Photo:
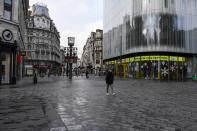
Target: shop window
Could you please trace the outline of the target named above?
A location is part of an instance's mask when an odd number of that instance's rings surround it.
[[[6,61],[6,54],[3,53],[1,57],[2,61]]]
[[[100,60],[96,60],[96,64],[100,64]]]
[[[12,10],[12,1],[10,0],[4,0],[4,14],[3,15],[4,19],[11,20],[12,12],[11,14]]]
[[[4,0],[5,3],[11,5],[12,1],[10,0]]]

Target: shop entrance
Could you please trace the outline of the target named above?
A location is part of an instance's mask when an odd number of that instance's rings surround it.
[[[10,83],[10,54],[9,53],[5,53],[3,52],[1,56],[2,60],[2,68],[1,66],[2,70],[2,83],[5,84]]]

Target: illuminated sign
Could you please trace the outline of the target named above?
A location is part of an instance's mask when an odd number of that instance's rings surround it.
[[[136,56],[138,57],[135,57],[135,61],[140,61],[140,56]]]
[[[150,60],[150,56],[141,56],[141,61],[149,61]]]

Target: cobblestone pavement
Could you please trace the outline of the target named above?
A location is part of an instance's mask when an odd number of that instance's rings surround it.
[[[84,77],[75,77],[72,81],[62,77],[58,77],[56,78],[45,78],[36,85],[28,84],[28,80],[27,80],[15,87],[11,88],[4,87],[0,89],[0,131],[8,131],[4,129],[13,129],[13,131],[20,131],[21,125],[25,131],[43,131],[48,130],[52,127],[49,120],[54,121],[54,116],[49,117],[49,114],[59,114],[55,118],[59,116],[69,131],[197,131],[197,86],[195,82],[163,82],[148,80],[137,80],[129,79],[125,80],[115,79],[114,88],[116,93],[115,97],[111,95],[107,96],[105,94],[106,86],[103,77],[91,77],[89,80]],[[25,112],[25,117],[23,117],[16,115],[21,111]],[[35,112],[31,112],[32,108],[38,108],[42,109]],[[27,106],[24,104],[29,104],[31,102],[31,106]],[[14,105],[18,105],[22,104],[23,105],[18,107]],[[49,113],[48,109],[53,110]],[[56,127],[59,126],[56,122]],[[8,122],[5,120],[9,118]]]
[[[54,131],[66,131],[67,129],[59,116],[56,111],[52,106],[50,102],[39,95],[40,93],[38,89],[45,85],[60,79],[55,77],[56,78],[45,79],[47,78],[39,78],[39,84],[37,85],[32,84],[33,82],[33,78],[26,78],[22,81],[21,81],[16,85],[8,85],[0,86],[0,131]],[[52,129],[60,128],[60,126],[62,130],[54,130]]]

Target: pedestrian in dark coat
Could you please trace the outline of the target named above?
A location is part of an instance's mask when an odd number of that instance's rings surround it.
[[[106,95],[109,95],[109,86],[111,89],[112,95],[116,95],[115,94],[113,90],[113,88],[114,76],[112,70],[110,69],[107,74],[106,76],[106,80],[105,78],[107,86],[106,91],[107,92]]]
[[[86,72],[86,78],[89,78],[88,74],[90,73],[87,71]]]

